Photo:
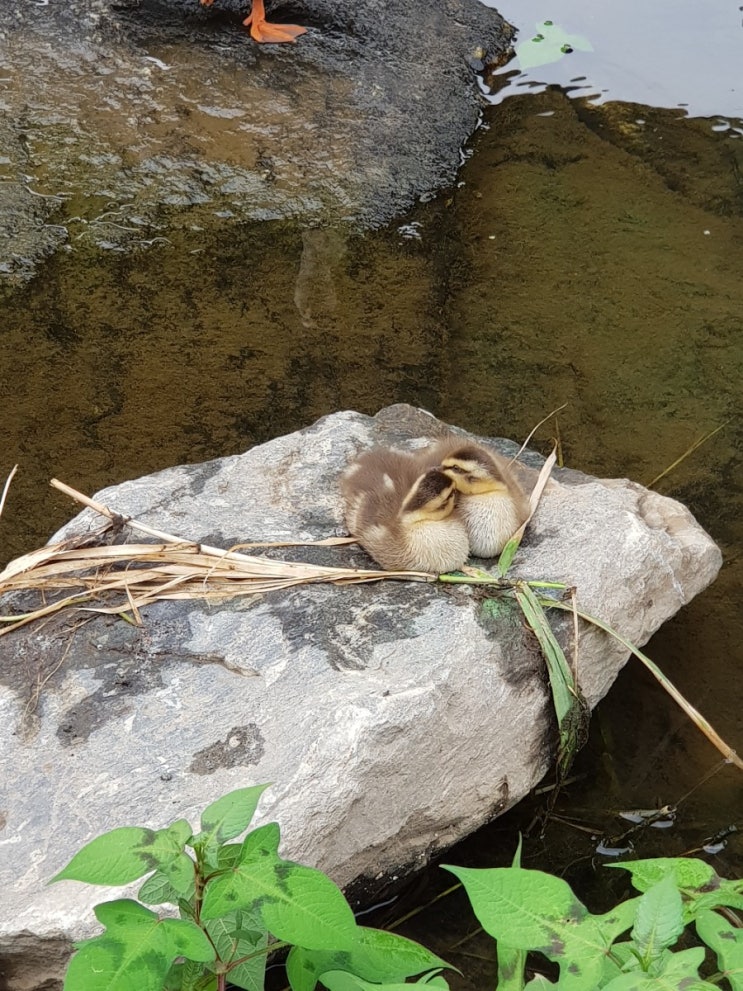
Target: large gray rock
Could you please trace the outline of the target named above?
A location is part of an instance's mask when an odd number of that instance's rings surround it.
[[[3,71],[0,125],[0,273],[18,281],[33,274],[35,260],[63,246],[120,250],[126,245],[144,247],[182,228],[197,230],[238,219],[301,218],[305,225],[347,222],[378,225],[453,178],[461,160],[461,147],[476,125],[481,106],[474,68],[505,54],[512,31],[495,11],[474,0],[304,0],[287,11],[280,1],[267,5],[276,20],[298,19],[309,28],[295,45],[256,45],[240,23],[249,8],[248,0],[219,0],[208,11],[195,0],[68,0],[51,4],[4,0],[0,5],[0,66]]]
[[[274,781],[260,804],[259,820],[279,819],[287,856],[322,867],[340,884],[414,867],[521,799],[545,773],[554,753],[554,732],[543,661],[512,600],[462,586],[386,581],[370,585],[312,586],[223,604],[161,603],[144,610],[141,629],[104,616],[78,626],[79,615],[0,638],[0,750],[4,759],[0,942],[13,989],[32,988],[62,972],[69,941],[91,933],[92,905],[113,893],[66,881],[46,889],[45,884],[90,837],[121,824],[161,826],[182,815],[195,824],[202,806],[235,787]],[[97,497],[111,508],[174,534],[226,547],[245,540],[313,540],[345,533],[336,480],[351,456],[376,443],[418,446],[447,428],[423,411],[395,405],[373,417],[342,412],[240,455],[198,465],[177,467],[105,490]],[[562,581],[577,588],[578,603],[641,645],[669,617],[714,579],[721,553],[682,505],[625,480],[602,481],[569,471],[555,471],[514,565],[515,575]],[[582,629],[579,646],[580,679],[591,706],[607,691],[628,653],[595,629]],[[368,568],[364,551],[353,547],[295,549],[294,558]],[[88,510],[69,524],[64,533],[79,532],[99,523]],[[557,617],[553,626],[569,648],[571,624]],[[523,479],[533,481],[540,458],[527,455]],[[498,442],[508,454],[516,445]]]

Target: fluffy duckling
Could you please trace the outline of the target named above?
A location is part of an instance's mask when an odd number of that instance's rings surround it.
[[[388,571],[409,570],[441,573],[460,568],[468,558],[469,548],[466,528],[456,509],[456,487],[452,478],[435,466],[422,467],[417,457],[401,452],[379,448],[363,453],[341,478],[341,489],[345,503],[347,524],[350,532],[377,563]]]
[[[424,450],[419,455],[421,467],[436,465],[452,480],[459,494],[458,509],[467,530],[471,554],[480,557],[493,557],[498,555],[510,538],[529,516],[529,500],[508,467],[506,459],[482,445],[455,438],[451,438]]]

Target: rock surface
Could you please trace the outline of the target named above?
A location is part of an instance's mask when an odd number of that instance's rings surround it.
[[[387,581],[363,586],[310,586],[218,606],[196,602],[160,603],[143,611],[142,628],[100,616],[70,632],[70,618],[0,638],[0,752],[4,754],[0,943],[8,985],[20,991],[60,976],[71,941],[91,933],[91,906],[114,893],[70,882],[44,886],[82,844],[102,831],[127,823],[160,827],[181,816],[195,824],[204,805],[235,787],[274,781],[260,803],[258,820],[279,819],[285,856],[324,868],[340,884],[422,865],[429,857],[520,800],[544,774],[553,756],[554,733],[542,659],[512,600],[462,586]],[[339,413],[238,456],[168,470],[103,491],[99,500],[156,528],[225,547],[247,540],[312,540],[345,533],[336,479],[353,454],[376,443],[414,447],[448,429],[424,411],[394,405],[373,418],[353,412]],[[602,481],[563,469],[549,483],[512,570],[518,576],[557,580],[576,586],[579,605],[642,645],[661,624],[715,578],[721,553],[682,505],[625,480]],[[582,688],[592,706],[604,695],[627,658],[626,651],[594,629],[582,629],[579,650]],[[364,551],[354,547],[294,549],[293,557],[319,563],[369,567]],[[527,454],[521,470],[526,483],[535,478],[540,458]],[[94,524],[88,510],[64,528],[69,535]],[[570,624],[556,618],[553,625],[566,648],[570,646]],[[497,442],[504,453],[515,453],[515,444]]]
[[[347,221],[377,226],[453,177],[461,161],[461,146],[475,128],[481,106],[474,68],[504,55],[512,32],[495,11],[474,0],[448,0],[433,5],[420,0],[304,0],[301,5],[268,4],[273,20],[300,20],[309,30],[295,45],[257,45],[242,26],[247,0],[220,0],[208,10],[194,0],[64,0],[63,4],[5,0],[0,5],[0,175],[0,274],[19,281],[32,275],[35,261],[64,246],[122,249],[125,245],[143,247],[181,227],[196,229],[222,221],[298,217],[307,225]]]

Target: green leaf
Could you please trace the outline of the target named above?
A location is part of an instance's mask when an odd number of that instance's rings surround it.
[[[292,991],[313,991],[317,984],[318,976],[313,955],[314,951],[309,951],[297,946],[293,946],[288,953],[285,966],[288,980]]]
[[[239,835],[249,826],[261,795],[269,785],[264,784],[233,791],[213,802],[203,811],[201,819],[201,833],[194,838],[194,845],[198,844],[202,850],[207,851]]]
[[[691,893],[686,890],[682,893],[689,898],[684,904],[684,916],[687,923],[694,920],[702,913],[722,906],[743,910],[743,893],[741,889],[743,882],[726,880],[721,880],[717,889],[700,893]]]
[[[241,861],[242,843],[229,843],[218,847],[217,854],[217,862],[215,866],[220,869],[231,868]]]
[[[490,935],[514,949],[533,950],[550,943],[553,932],[553,920],[568,920],[573,924],[586,916],[587,912],[565,881],[544,872],[514,868],[478,869],[441,865],[461,881],[467,893],[478,921]]]
[[[438,975],[430,979],[423,979],[412,984],[406,983],[374,983],[366,981],[345,971],[331,971],[321,975],[321,983],[331,991],[409,991],[412,986],[422,986],[429,988],[444,989],[448,991],[448,985],[444,978]]]
[[[566,54],[572,50],[593,51],[592,45],[583,35],[569,34],[559,26],[550,21],[546,21],[536,25],[536,35],[525,39],[515,46],[515,51],[519,61],[520,69],[527,70],[558,61]]]
[[[220,960],[227,963],[246,957],[252,958],[229,970],[228,979],[229,984],[251,991],[263,991],[264,986],[267,950],[267,934],[256,914],[239,911],[205,923],[205,927],[215,946]]]
[[[204,965],[189,960],[185,960],[183,966],[183,978],[181,991],[217,991],[218,984],[217,975],[206,970]]]
[[[137,896],[142,903],[150,905],[158,905],[167,903],[175,905],[179,904],[180,896],[162,871],[156,871],[141,885]]]
[[[633,886],[639,891],[644,892],[668,876],[672,877],[676,887],[683,889],[697,889],[707,888],[720,881],[713,868],[704,861],[693,858],[652,858],[644,860],[606,864],[605,866],[612,869],[620,868],[630,872]]]
[[[357,928],[353,914],[340,889],[322,872],[263,854],[259,859],[246,861],[207,882],[201,913],[202,920],[212,919],[239,909],[258,911],[266,929],[282,940],[312,949],[335,949],[350,948],[357,936]]]
[[[612,941],[628,924],[628,913],[613,913],[606,916],[592,916],[576,897],[566,882],[549,874],[517,868],[474,869],[457,867],[446,867],[462,881],[478,920],[486,931],[512,950],[536,950],[560,965],[560,988],[566,991],[594,991],[603,972]]]
[[[663,952],[676,943],[684,928],[681,895],[672,876],[668,875],[642,895],[637,906],[635,925],[631,934],[642,961],[643,969],[647,971],[654,960],[659,960]]]
[[[190,959],[203,962],[214,960],[214,951],[203,931],[195,924],[188,920],[162,918],[130,899],[122,899],[113,901],[101,903],[94,908],[95,915],[107,931],[107,935],[119,939],[135,937],[139,940],[151,938],[170,952],[171,948],[174,956],[184,956]]]
[[[173,889],[181,896],[192,894],[194,890],[194,861],[185,853],[181,853],[172,860],[162,864],[160,870],[170,883]]]
[[[278,859],[278,848],[280,840],[280,828],[278,823],[270,822],[249,832],[242,843],[239,860],[243,861],[268,855],[274,859]]]
[[[498,568],[499,574],[503,577],[505,576],[521,543],[521,534],[510,538],[502,550],[498,560]]]
[[[165,832],[171,836],[177,845],[182,848],[186,846],[192,838],[192,830],[190,824],[184,819],[178,819],[166,828]]]
[[[724,918],[715,912],[705,911],[696,918],[695,923],[698,936],[711,948],[716,955],[719,967],[733,991],[743,991],[743,929],[734,927]]]
[[[68,878],[93,884],[120,885],[129,883],[159,866],[152,853],[158,835],[155,831],[141,827],[121,827],[101,835],[84,846],[72,859],[65,868],[52,878],[52,882]]]
[[[719,990],[716,985],[706,982],[699,977],[698,970],[704,959],[705,951],[700,946],[691,949],[678,952],[665,951],[659,965],[654,967],[652,973],[635,972],[621,975],[603,986],[603,991],[708,991]]]
[[[72,958],[65,977],[65,991],[155,991],[160,991],[175,959],[182,956],[201,962],[214,960],[214,952],[205,934],[192,922],[176,919],[161,919],[155,914],[132,900],[123,899],[97,905],[94,913],[107,930],[104,934],[86,942]]]
[[[559,733],[558,774],[560,780],[564,779],[577,752],[586,742],[590,717],[590,710],[577,685],[571,668],[560,645],[555,636],[540,601],[525,581],[515,587],[514,594],[528,623],[538,640],[546,662]]]
[[[381,983],[402,981],[406,978],[451,966],[443,960],[419,944],[395,933],[371,928],[358,927],[356,941],[350,949],[336,951],[312,950],[294,946],[287,957],[287,972],[293,991],[311,991],[321,974],[330,971],[346,971],[362,979]]]

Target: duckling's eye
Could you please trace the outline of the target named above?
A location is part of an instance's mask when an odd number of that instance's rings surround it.
[[[456,464],[447,465],[447,470],[453,471],[461,475],[467,474],[467,470],[460,465]]]

